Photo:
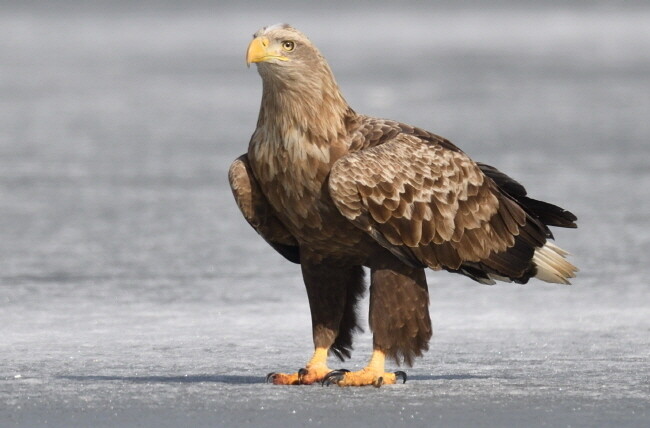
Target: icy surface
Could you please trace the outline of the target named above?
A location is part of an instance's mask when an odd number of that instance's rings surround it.
[[[344,2],[329,10],[287,2],[216,7],[208,2],[147,2],[110,8],[97,1],[5,5],[0,18],[0,426],[398,426],[650,426],[650,261],[650,8],[642,2],[613,7],[609,1],[578,7],[559,2],[547,7],[499,2],[494,9],[449,3],[401,9],[391,3],[349,6]],[[229,162],[244,151],[256,119],[262,85],[254,69],[246,70],[243,57],[250,35],[262,25],[288,21],[307,32],[329,59],[348,100],[358,112],[402,120],[449,137],[474,158],[497,166],[525,184],[532,195],[569,208],[580,217],[580,230],[557,231],[558,244],[572,252],[581,272],[570,288],[546,284],[479,286],[462,277],[430,272],[429,278],[434,335],[429,352],[410,369],[407,384],[381,388],[276,387],[262,383],[267,372],[297,370],[311,353],[309,312],[299,270],[271,250],[240,217],[225,181]],[[331,367],[361,368],[372,347],[369,333],[359,335],[352,360]]]

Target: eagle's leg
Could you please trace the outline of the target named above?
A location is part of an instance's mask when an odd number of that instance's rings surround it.
[[[308,255],[301,253],[301,261],[304,280],[307,290],[312,319],[313,340],[315,349],[312,357],[305,367],[292,374],[276,373],[270,373],[267,377],[267,381],[281,385],[288,385],[311,384],[323,380],[327,374],[332,371],[327,364],[328,353],[333,353],[341,359],[349,357],[352,346],[352,334],[358,328],[355,307],[364,290],[363,271],[362,266],[342,266],[332,262],[322,262],[310,264]]]
[[[412,365],[413,359],[428,348],[428,342],[431,336],[431,326],[428,309],[429,299],[424,269],[406,266],[391,256],[384,258],[382,262],[371,268],[370,311],[369,321],[373,334],[373,353],[369,364],[360,371],[354,372],[334,371],[324,379],[323,384],[336,384],[342,386],[353,386],[393,384],[400,378],[405,382],[406,376],[405,372],[386,373],[384,368],[386,356],[399,362],[402,358],[408,365]]]

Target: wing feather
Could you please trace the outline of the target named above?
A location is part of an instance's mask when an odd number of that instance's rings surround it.
[[[229,180],[232,191],[238,206],[248,223],[277,251],[291,262],[300,263],[299,248],[297,240],[274,215],[270,205],[262,193],[252,173],[247,155],[242,155],[233,162],[229,170]]]
[[[413,266],[422,265],[464,274],[482,283],[494,283],[494,279],[524,282],[534,276],[546,281],[566,283],[578,269],[563,258],[567,255],[546,239],[554,237],[547,226],[576,227],[574,214],[554,205],[528,198],[524,186],[492,166],[474,162],[448,140],[421,129],[393,121],[358,115],[350,138],[349,153],[334,164],[329,177],[330,196],[341,213],[404,262]]]
[[[531,263],[535,247],[542,247],[547,239],[543,227],[536,227],[523,209],[506,194],[502,194],[495,182],[484,174],[480,167],[450,143],[424,131],[404,126],[402,132],[379,144],[366,144],[364,149],[347,155],[336,162],[331,171],[329,181],[330,194],[339,211],[353,223],[370,234],[382,245],[404,260],[438,269],[458,271],[485,282],[491,282],[488,274],[515,279],[534,274],[534,267]],[[380,141],[379,136],[372,134],[376,141]]]

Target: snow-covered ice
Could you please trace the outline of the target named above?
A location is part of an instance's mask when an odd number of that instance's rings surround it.
[[[0,17],[0,298],[0,426],[371,426],[650,426],[650,264],[650,29],[650,8],[641,3],[612,6],[606,2],[579,7],[561,3],[547,6],[500,3],[495,9],[446,3],[407,9],[385,1],[368,13],[356,5],[348,15],[291,2],[218,6],[203,3],[143,2],[138,6],[121,3],[117,10],[68,0],[55,9],[29,3],[5,6]],[[435,330],[429,352],[410,369],[407,384],[379,388],[277,387],[263,383],[266,372],[297,370],[311,353],[309,310],[298,267],[283,260],[250,229],[237,210],[225,180],[229,162],[244,151],[256,119],[262,85],[254,69],[245,69],[243,55],[251,34],[261,26],[285,20],[304,30],[328,57],[346,97],[359,112],[406,121],[448,137],[474,158],[497,166],[525,184],[531,195],[566,207],[578,215],[580,230],[557,230],[558,244],[572,252],[581,271],[571,287],[543,284],[483,286],[447,273],[430,272],[431,312]],[[370,354],[371,335],[359,335],[352,360],[331,367],[361,368]]]

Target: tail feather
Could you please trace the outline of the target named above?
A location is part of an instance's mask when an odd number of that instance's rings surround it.
[[[570,284],[569,279],[574,278],[579,269],[564,258],[570,253],[553,244],[550,240],[542,248],[536,248],[533,259],[537,271],[534,277],[546,282],[565,284]]]

